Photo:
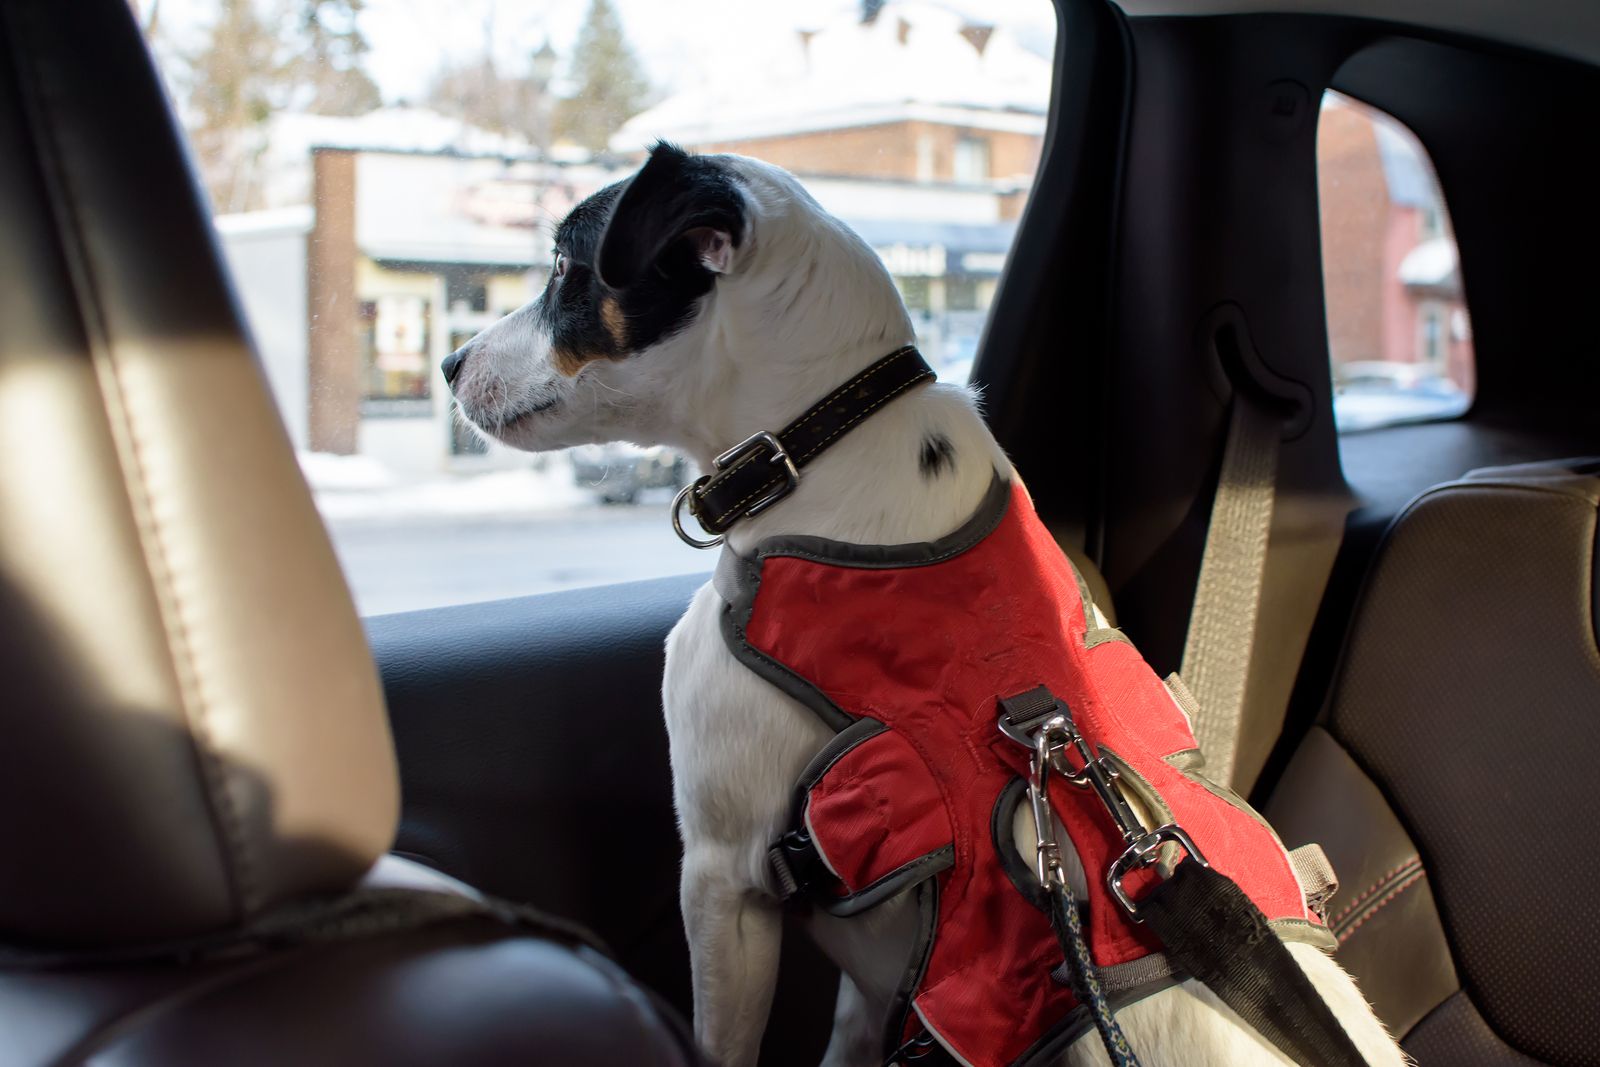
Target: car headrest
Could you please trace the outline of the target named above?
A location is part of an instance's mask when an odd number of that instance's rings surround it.
[[[351,885],[392,843],[399,791],[382,694],[351,599],[252,351],[165,99],[126,0],[15,0],[0,10],[0,476],[0,942],[58,947],[116,945],[189,936],[235,925],[292,896]]]

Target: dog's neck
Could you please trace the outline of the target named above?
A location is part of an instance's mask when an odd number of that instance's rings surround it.
[[[931,384],[918,386],[876,412],[820,454],[802,471],[798,487],[783,501],[757,517],[739,521],[727,535],[732,549],[747,554],[759,540],[776,535],[808,534],[858,544],[893,544],[930,540],[953,531],[974,512],[997,472],[1009,475],[1011,467],[976,410],[974,397],[963,385]],[[898,346],[880,339],[851,354],[787,364],[807,369],[789,376],[741,377],[742,388],[731,390],[682,437],[703,470],[710,471],[712,457],[760,430],[778,432],[822,396]]]

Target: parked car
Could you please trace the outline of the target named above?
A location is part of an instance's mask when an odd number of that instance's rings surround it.
[[[1454,418],[1466,413],[1472,399],[1458,384],[1425,365],[1392,361],[1360,361],[1336,368],[1333,402],[1336,425],[1340,432],[1363,430],[1384,426]]]
[[[689,460],[679,452],[662,446],[644,448],[622,442],[580,446],[569,450],[576,484],[596,491],[602,504],[634,503],[641,491],[654,488],[678,489],[687,483],[691,468]]]

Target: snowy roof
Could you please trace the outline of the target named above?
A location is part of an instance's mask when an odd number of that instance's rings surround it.
[[[548,262],[553,225],[584,197],[622,176],[620,171],[594,165],[578,166],[445,154],[364,152],[357,157],[356,243],[364,254],[376,260],[418,263],[463,264],[519,269]]]
[[[930,247],[942,247],[952,255],[973,252],[1004,254],[1009,251],[1016,231],[1016,221],[987,224],[969,224],[887,219],[846,219],[845,222],[870,245],[876,248],[897,244]]]
[[[449,153],[470,156],[525,158],[534,155],[534,147],[525,139],[494,133],[424,108],[394,106],[382,108],[360,116],[347,117],[291,112],[275,113],[266,125],[264,154],[266,207],[308,203],[310,196],[310,154],[313,148],[326,147],[392,152]]]
[[[1441,236],[1426,241],[1412,249],[1401,261],[1397,271],[1399,280],[1405,285],[1422,288],[1452,290],[1459,289],[1457,248],[1455,242],[1448,237]]]
[[[298,205],[289,207],[214,216],[213,222],[218,232],[230,236],[269,235],[292,233],[303,234],[309,232],[314,221],[314,211],[310,205]]]
[[[1043,133],[1053,70],[1049,59],[1025,46],[1014,33],[926,0],[890,0],[869,25],[852,9],[820,25],[769,36],[766,46],[725,50],[721,61],[702,69],[699,80],[629,121],[612,141],[618,151],[634,151],[661,137],[690,145],[914,119],[973,127]]]

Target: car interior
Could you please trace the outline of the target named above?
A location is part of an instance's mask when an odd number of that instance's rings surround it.
[[[1600,927],[1583,903],[1600,872],[1588,811],[1600,800],[1600,584],[1596,572],[1600,485],[1600,363],[1590,331],[1600,220],[1589,155],[1600,94],[1600,19],[1582,3],[1460,4],[1434,0],[1057,0],[1056,78],[1043,161],[975,363],[987,416],[1053,531],[1158,674],[1179,669],[1234,393],[1262,398],[1282,419],[1275,504],[1235,782],[1292,846],[1320,842],[1340,877],[1328,913],[1341,961],[1422,1065],[1595,1064]],[[359,619],[267,393],[182,138],[125,0],[9,0],[0,14],[0,653],[9,692],[0,710],[0,1064],[696,1063],[660,680],[665,636],[706,574]],[[1317,101],[1330,89],[1396,117],[1426,146],[1451,211],[1477,358],[1477,395],[1461,418],[1338,436],[1333,419],[1316,170]],[[827,1041],[838,975],[803,938],[788,936],[762,1063],[816,1063]]]

